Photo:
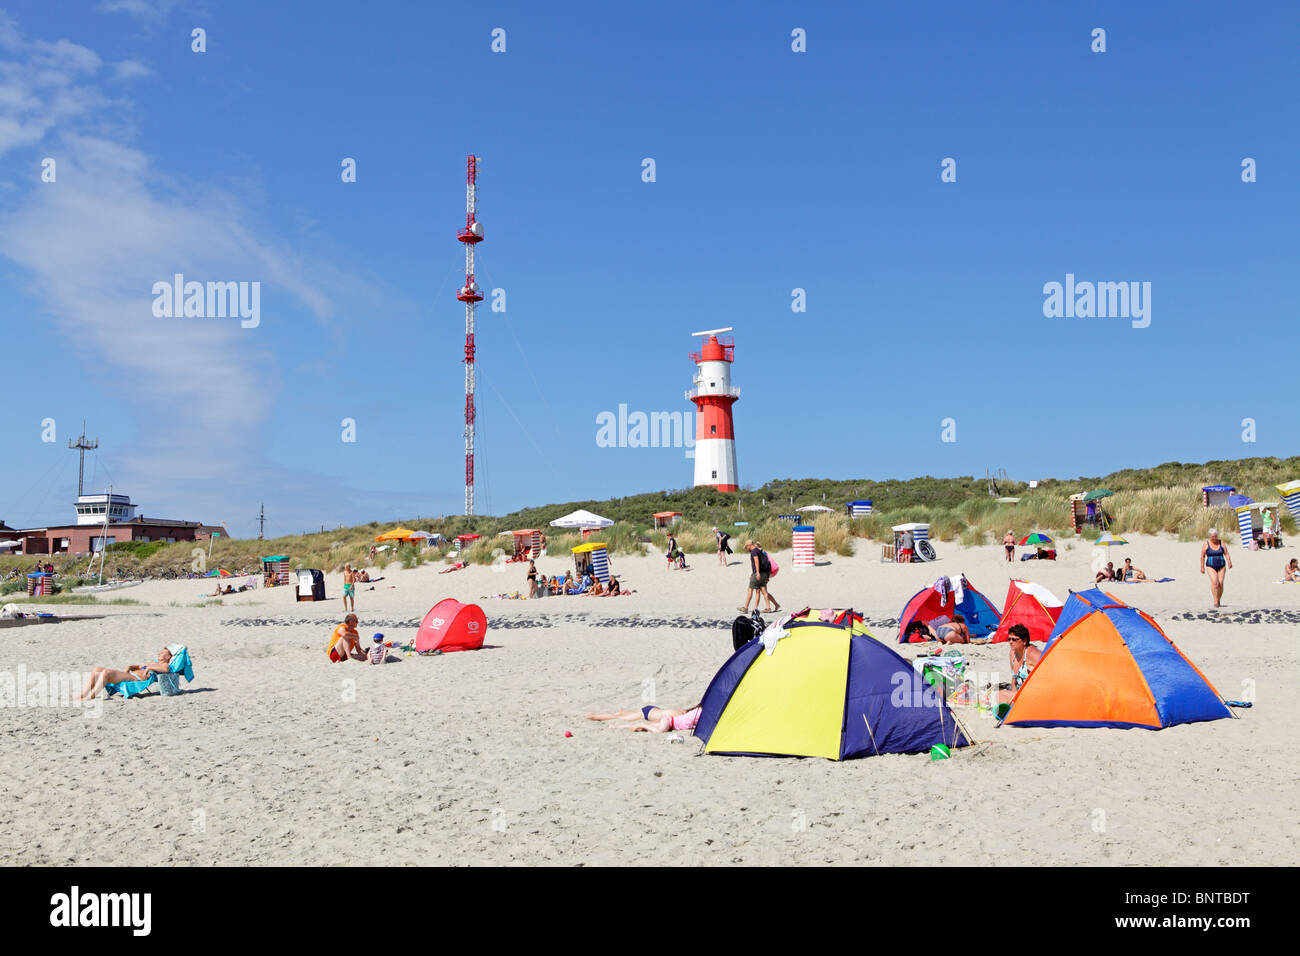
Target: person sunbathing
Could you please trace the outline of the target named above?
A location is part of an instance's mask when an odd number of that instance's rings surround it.
[[[621,710],[608,714],[587,713],[586,719],[598,721],[624,721],[628,723],[615,724],[616,729],[622,729],[634,732],[666,733],[672,731],[692,731],[698,722],[702,707],[702,703],[686,709],[661,708],[653,705],[642,707],[640,712]]]
[[[621,587],[616,577],[611,576],[605,596],[618,596],[621,592]]]
[[[1284,567],[1284,582],[1300,582],[1300,559],[1292,558],[1288,564]]]
[[[156,660],[146,664],[130,665],[122,670],[100,667],[93,668],[82,691],[75,699],[80,700],[94,699],[104,688],[106,684],[115,684],[131,681],[141,681],[149,679],[149,673],[166,673],[170,671],[171,652],[165,647],[158,655]]]
[[[591,587],[592,579],[588,574],[584,573],[581,580],[577,586],[572,586],[572,579],[566,574],[566,581],[571,585],[565,589],[567,594],[574,595],[584,594]]]
[[[1010,626],[1008,634],[1010,664],[1013,676],[1013,690],[999,690],[998,695],[999,703],[1010,703],[1019,689],[1039,662],[1042,652],[1031,644],[1029,630],[1022,623]]]
[[[1095,578],[1095,583],[1100,583],[1104,581],[1112,581],[1116,580],[1116,574],[1112,562],[1108,562],[1104,569],[1098,572]]]
[[[590,587],[585,596],[606,596],[606,592],[602,584],[599,579],[594,579]]]
[[[920,634],[923,640],[930,640],[937,641],[943,644],[962,644],[969,643],[971,639],[969,630],[961,614],[955,614],[953,622],[942,622],[934,625],[919,621],[914,621],[906,627],[905,638],[910,638],[914,634]]]

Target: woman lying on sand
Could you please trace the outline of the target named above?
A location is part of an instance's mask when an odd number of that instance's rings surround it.
[[[587,713],[586,719],[598,721],[630,721],[627,723],[613,725],[618,729],[623,729],[636,732],[666,733],[672,731],[689,731],[694,729],[699,719],[702,703],[688,709],[674,709],[646,706],[639,712],[620,710],[609,714]]]
[[[94,699],[104,689],[105,685],[133,681],[147,680],[150,672],[169,673],[172,653],[164,647],[155,661],[140,665],[129,665],[123,670],[99,667],[93,669],[81,693],[74,699],[79,700]]]
[[[971,639],[969,631],[962,614],[956,613],[952,623],[943,623],[932,625],[919,621],[913,621],[906,629],[904,637],[909,638],[914,634],[919,633],[927,640],[934,640],[944,644],[962,644],[969,643]]]

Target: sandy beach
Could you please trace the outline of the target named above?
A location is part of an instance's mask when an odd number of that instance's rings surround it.
[[[692,706],[731,651],[730,628],[748,576],[741,554],[723,569],[712,555],[693,555],[689,571],[667,571],[662,556],[613,557],[613,569],[633,596],[497,600],[491,595],[523,589],[526,566],[392,569],[356,594],[361,633],[408,641],[423,614],[443,596],[480,603],[488,617],[487,647],[476,652],[401,659],[387,666],[327,663],[323,648],[341,614],[341,576],[328,574],[326,603],[295,603],[292,589],[258,590],[198,608],[210,581],[151,582],[115,593],[141,606],[58,607],[63,624],[0,630],[4,672],[27,677],[150,660],[163,644],[183,642],[194,657],[195,680],[182,696],[107,700],[101,707],[14,705],[3,709],[4,746],[0,759],[0,862],[7,864],[650,864],[1295,865],[1300,821],[1289,733],[1300,714],[1295,691],[1300,585],[1275,583],[1295,547],[1251,554],[1234,547],[1223,609],[1211,613],[1208,584],[1196,567],[1200,544],[1136,536],[1113,553],[1172,583],[1114,585],[1114,594],[1151,614],[1226,698],[1255,700],[1237,719],[1147,730],[999,728],[969,707],[957,711],[980,743],[940,762],[921,755],[835,761],[698,755],[699,740],[623,732],[582,718],[587,711],[642,705]],[[882,565],[879,544],[861,541],[855,557],[819,556],[814,569],[794,574],[786,552],[772,591],[786,608],[852,606],[865,614],[876,636],[914,657],[919,647],[896,645],[894,623],[907,598],[941,574],[963,573],[1000,608],[1011,576],[1038,581],[1060,597],[1091,584],[1093,549],[1077,539],[1054,562],[1005,563],[1001,547],[936,542],[939,562]],[[969,647],[973,669],[1007,679],[1007,645]],[[558,555],[538,562],[547,574],[572,566]]]

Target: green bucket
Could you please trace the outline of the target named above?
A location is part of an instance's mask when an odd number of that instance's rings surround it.
[[[930,753],[931,761],[938,760],[949,759],[951,755],[950,749],[945,745],[941,744],[937,744],[932,746]]]

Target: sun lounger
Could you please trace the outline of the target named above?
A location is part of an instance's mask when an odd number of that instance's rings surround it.
[[[155,672],[150,672],[147,679],[104,685],[108,698],[120,692],[126,699],[142,694],[158,681],[159,675]],[[172,653],[169,669],[169,673],[183,676],[188,683],[193,681],[192,667],[187,648],[183,645],[173,645],[168,648]]]

